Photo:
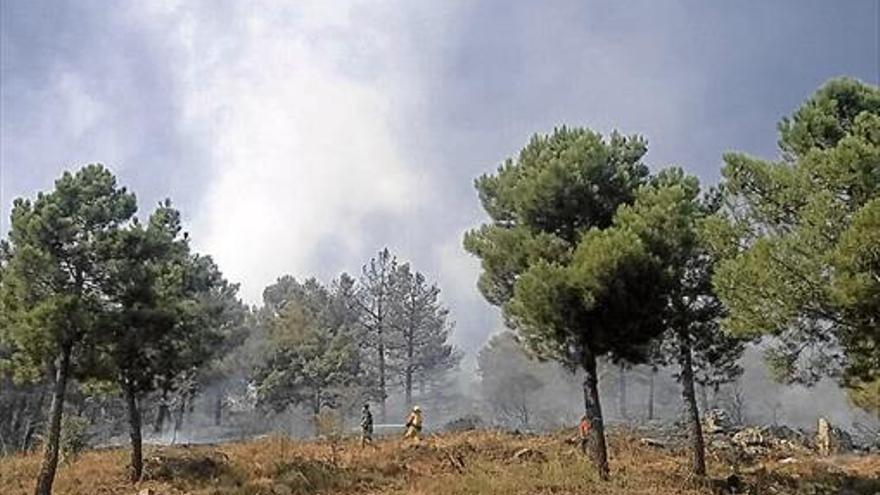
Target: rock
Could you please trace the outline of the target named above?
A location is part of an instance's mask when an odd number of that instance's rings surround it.
[[[156,492],[151,488],[145,488],[141,490],[140,490],[137,495],[156,495]]]
[[[785,448],[790,449],[803,447],[806,442],[803,434],[786,426],[775,426],[765,425],[756,427],[747,427],[734,434],[732,438],[733,442],[743,447],[754,446],[773,448]]]
[[[712,409],[706,413],[703,422],[704,431],[710,434],[723,433],[732,430],[732,423],[726,411],[722,409]]]
[[[733,457],[745,460],[763,457],[772,454],[781,458],[788,457],[794,454],[807,454],[810,450],[810,443],[808,437],[803,433],[785,426],[776,426],[766,425],[746,427],[731,435],[714,435],[707,443],[710,449],[718,453],[722,453],[727,457]]]
[[[523,448],[513,453],[513,459],[520,461],[533,461],[542,462],[546,461],[546,456],[542,452],[529,448]]]
[[[818,419],[818,425],[815,444],[820,454],[824,456],[847,452],[853,450],[853,441],[851,436],[845,431],[832,425],[826,418],[823,417]]]
[[[789,457],[782,459],[778,462],[781,464],[790,464],[799,462],[796,458],[792,457]]]
[[[761,427],[747,427],[734,434],[732,438],[733,443],[743,447],[752,446],[766,446],[767,440]]]

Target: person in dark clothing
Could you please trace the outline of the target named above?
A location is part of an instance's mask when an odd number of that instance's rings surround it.
[[[372,445],[373,425],[373,418],[368,404],[364,403],[362,411],[362,417],[360,425],[362,433],[361,436],[361,447],[368,445]]]

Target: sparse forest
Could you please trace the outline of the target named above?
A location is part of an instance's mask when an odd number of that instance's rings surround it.
[[[600,357],[618,363],[620,414],[626,418],[625,371],[628,365],[676,365],[688,422],[695,476],[706,475],[705,444],[696,384],[716,390],[742,373],[738,361],[748,340],[761,342],[771,367],[781,381],[814,383],[821,377],[833,377],[850,390],[854,404],[871,394],[880,363],[877,293],[878,274],[875,212],[878,192],[880,90],[851,79],[837,79],[823,86],[791,116],[779,123],[781,161],[768,161],[736,153],[726,155],[722,181],[716,189],[702,192],[698,180],[673,167],[652,173],[642,161],[648,147],[644,138],[613,133],[608,139],[589,129],[563,127],[546,136],[535,136],[516,158],[505,161],[494,174],[478,177],[475,187],[490,222],[464,235],[464,247],[482,261],[479,287],[488,303],[502,307],[506,324],[518,334],[529,353],[582,371],[585,416],[590,419],[594,460],[601,479],[609,474],[602,405],[598,388]],[[536,387],[523,379],[517,395]]]
[[[89,445],[112,444],[124,431],[130,445],[129,477],[134,483],[143,477],[143,440],[146,429],[150,438],[175,443],[198,403],[207,403],[214,426],[221,427],[227,409],[234,406],[247,420],[231,429],[265,433],[271,414],[294,410],[305,411],[318,434],[320,414],[329,409],[349,418],[368,400],[384,404],[391,393],[403,392],[407,406],[444,386],[443,376],[457,367],[461,356],[450,342],[453,326],[436,285],[385,249],[365,265],[360,280],[343,273],[327,286],[312,277],[302,282],[287,274],[265,289],[263,306],[250,308],[237,297],[238,285],[228,282],[210,256],[194,252],[176,209],[166,199],[144,220],[138,219],[136,196],[118,183],[112,173],[102,165],[89,165],[57,179],[54,190],[14,202],[10,235],[2,244],[2,312],[0,350],[4,376],[0,407],[4,412],[0,440],[4,456],[38,448],[43,452],[36,493],[50,494],[59,462],[72,459]]]
[[[467,493],[497,493],[485,473],[515,469],[494,455],[551,466],[519,481],[522,486],[556,475],[535,493],[572,493],[592,487],[648,486],[632,476],[641,455],[675,467],[651,480],[667,487],[696,478],[693,490],[739,490],[718,480],[722,469],[752,460],[783,444],[798,456],[859,450],[876,467],[880,431],[880,88],[842,77],[826,83],[779,125],[779,158],[759,158],[736,152],[725,154],[721,182],[708,186],[681,168],[646,164],[648,141],[641,136],[566,126],[532,137],[520,152],[474,182],[486,220],[464,233],[463,248],[481,264],[477,287],[487,303],[500,309],[505,327],[474,352],[455,345],[455,308],[449,306],[437,280],[387,247],[357,264],[361,270],[326,280],[307,274],[279,274],[256,305],[248,305],[208,252],[198,252],[180,212],[169,199],[142,215],[136,195],[105,166],[93,164],[63,173],[49,190],[13,202],[9,229],[0,246],[0,486],[24,483],[14,471],[32,474],[34,494],[49,495],[57,478],[93,448],[125,449],[124,476],[128,483],[156,484],[161,461],[169,444],[245,441],[268,435],[262,452],[277,448],[286,460],[290,440],[322,439],[313,449],[328,448],[328,462],[300,470],[305,484],[288,483],[287,493],[338,489],[354,494],[397,484],[386,479],[410,469],[426,493],[466,493],[431,483],[423,474],[441,468],[481,486]],[[858,420],[848,434],[831,424],[828,445],[786,424],[778,397],[793,386],[841,389]],[[397,434],[414,405],[425,411],[427,433],[491,430],[466,436],[432,437],[390,467],[363,460],[347,438],[360,436],[364,404],[374,406],[377,456],[402,456],[379,439]],[[280,493],[243,477],[248,459],[265,455],[230,449],[210,466],[234,461],[237,470],[212,475],[236,488],[212,492],[189,479],[172,493]],[[738,450],[737,437],[757,422],[768,424],[760,438]],[[852,474],[853,486],[880,489],[879,479]],[[288,464],[260,477],[275,480],[287,475]],[[816,404],[806,417],[811,423],[826,413]],[[566,447],[582,441],[589,459]],[[312,446],[293,446],[299,463]],[[373,474],[361,483],[349,468]],[[442,457],[442,468],[431,464],[434,453]],[[470,458],[486,472],[469,470]],[[575,431],[582,415],[587,429]]]

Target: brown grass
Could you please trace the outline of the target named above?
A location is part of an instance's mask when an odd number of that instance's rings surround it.
[[[731,483],[725,481],[734,469],[717,461],[710,461],[710,481],[696,482],[690,478],[687,453],[662,450],[643,446],[630,436],[618,433],[610,438],[612,481],[598,482],[592,466],[574,446],[564,443],[564,435],[524,436],[491,432],[471,432],[430,437],[418,445],[392,440],[379,441],[375,448],[360,449],[354,441],[344,442],[335,453],[330,444],[321,442],[298,442],[279,437],[229,444],[186,447],[146,447],[146,480],[134,486],[125,480],[128,451],[120,449],[87,452],[59,470],[54,493],[74,495],[135,494],[150,488],[154,494],[252,495],[263,494],[424,494],[441,495],[610,494],[681,495],[723,493]],[[880,492],[880,456],[854,456],[823,459],[806,456],[791,464],[768,460],[739,468],[739,481],[748,493],[872,494]],[[30,494],[40,458],[32,454],[0,458],[0,495]],[[540,453],[517,461],[514,453],[526,447]]]

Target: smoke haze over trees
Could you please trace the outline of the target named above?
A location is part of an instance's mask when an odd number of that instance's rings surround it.
[[[880,190],[880,89],[848,78],[829,81],[780,125],[780,161],[727,154],[719,188],[707,188],[679,167],[652,171],[644,161],[648,148],[644,138],[567,126],[533,137],[517,155],[474,183],[488,220],[464,234],[464,249],[478,258],[483,271],[475,282],[488,303],[501,309],[506,327],[470,354],[454,345],[453,312],[437,280],[387,247],[362,262],[358,274],[340,273],[326,281],[309,274],[281,275],[263,290],[261,305],[249,306],[209,253],[198,252],[179,211],[166,199],[144,218],[137,217],[138,200],[105,166],[93,164],[62,174],[52,190],[14,200],[9,231],[0,248],[0,446],[4,454],[41,448],[43,456],[36,492],[50,494],[57,466],[81,444],[130,444],[130,480],[142,478],[144,442],[215,441],[278,431],[301,437],[320,435],[328,413],[351,429],[363,403],[376,404],[381,427],[401,423],[411,406],[421,405],[430,431],[466,417],[483,426],[538,431],[573,426],[582,414],[591,420],[595,462],[603,479],[610,474],[604,424],[685,418],[689,426],[695,474],[705,476],[701,420],[708,409],[722,408],[737,420],[809,425],[821,414],[841,414],[840,421],[880,427],[878,392],[878,194]],[[811,403],[812,414],[798,404]]]

